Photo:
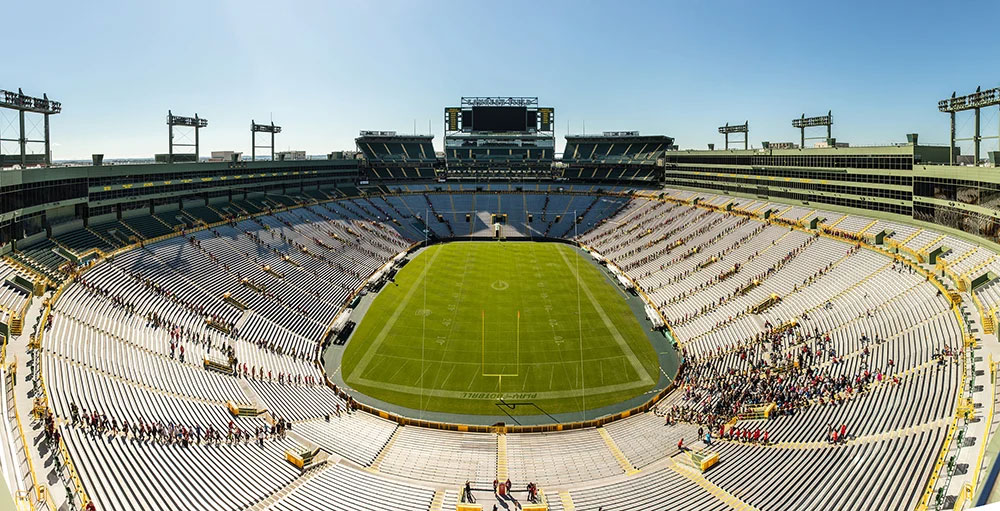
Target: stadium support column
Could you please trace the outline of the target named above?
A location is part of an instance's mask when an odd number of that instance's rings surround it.
[[[172,116],[172,112],[168,109],[168,158],[167,163],[172,165],[173,161],[173,123],[171,122]]]
[[[950,115],[950,136],[949,159],[949,164],[953,165],[956,163],[954,151],[955,149],[956,127],[955,117],[957,112],[951,110]]]
[[[974,111],[974,159],[974,165],[978,166],[980,159],[980,145],[981,141],[980,122],[981,115],[980,114],[981,108],[975,108]]]
[[[25,134],[25,110],[19,110],[19,126],[20,130],[19,143],[21,163],[22,168],[26,167],[27,160],[26,159],[26,142],[27,140]]]
[[[194,129],[195,139],[194,145],[195,151],[195,162],[197,163],[199,160],[199,136],[198,115],[196,112],[195,117],[195,125]]]
[[[50,133],[49,120],[49,113],[43,114],[44,120],[44,149],[45,153],[44,158],[44,162],[45,166],[51,166],[51,154],[49,134]]]

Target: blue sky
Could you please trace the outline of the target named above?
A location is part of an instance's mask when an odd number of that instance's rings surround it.
[[[203,151],[235,149],[249,153],[249,122],[273,120],[285,128],[276,141],[279,149],[303,149],[313,154],[352,148],[360,129],[394,130],[426,132],[429,120],[440,149],[444,108],[465,95],[531,95],[556,108],[557,137],[573,132],[631,129],[674,136],[681,148],[704,148],[708,142],[723,143],[715,128],[727,122],[751,121],[751,144],[798,139],[791,118],[834,111],[834,137],[855,144],[884,144],[902,141],[906,132],[919,132],[923,141],[947,143],[947,116],[936,111],[936,102],[957,90],[960,94],[1000,85],[1000,77],[987,54],[997,49],[988,34],[954,24],[984,10],[983,3],[871,2],[590,2],[331,2],[183,1],[164,2],[13,2],[3,12],[18,23],[4,23],[0,38],[7,51],[0,87],[61,100],[65,110],[51,121],[54,158],[85,158],[98,151],[110,157],[147,157],[166,150],[165,112],[206,117],[211,124],[202,134]],[[993,134],[997,125],[996,108],[983,115],[983,130]],[[960,136],[972,134],[971,115],[959,118]],[[9,112],[0,121],[3,136],[10,136]]]

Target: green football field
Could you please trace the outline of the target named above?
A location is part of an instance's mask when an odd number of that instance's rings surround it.
[[[509,414],[568,413],[619,403],[651,389],[659,377],[658,357],[619,288],[615,286],[575,248],[560,243],[492,242],[456,242],[430,246],[404,267],[378,294],[348,343],[342,361],[342,375],[347,384],[374,398],[413,409],[462,414],[502,415],[498,405],[502,399]]]

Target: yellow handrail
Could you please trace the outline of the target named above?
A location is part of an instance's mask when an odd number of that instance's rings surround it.
[[[959,387],[957,392],[953,417],[940,452],[926,486],[924,491],[917,506],[917,510],[926,510],[935,485],[942,469],[944,465],[946,456],[949,451],[958,426],[958,422],[959,416],[958,409],[962,394],[964,390],[967,373],[966,370],[966,364],[962,363],[962,374],[959,381],[964,383]],[[956,307],[952,307],[956,316],[962,322]]]
[[[996,364],[992,361],[992,353],[989,357],[990,375],[990,379],[993,389],[992,388],[990,407],[987,418],[985,422],[986,426],[976,465],[974,466],[973,478],[971,482],[971,487],[974,494],[978,484],[979,475],[983,467],[983,463],[989,436],[989,429],[992,423],[995,411],[996,389]]]
[[[38,502],[42,500],[41,491],[38,484],[38,479],[33,464],[31,454],[28,449],[28,445],[24,433],[22,424],[16,402],[16,393],[12,387],[11,395],[18,431],[25,454],[28,465],[30,475],[32,482],[32,489]],[[4,379],[8,376],[5,372]],[[35,505],[31,504],[33,510]],[[7,385],[5,380],[4,385]]]

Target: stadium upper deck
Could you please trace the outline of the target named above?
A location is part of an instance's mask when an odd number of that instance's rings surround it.
[[[994,249],[1000,248],[1000,225],[997,211],[1000,177],[988,167],[949,165],[949,147],[909,143],[890,146],[873,146],[713,151],[703,150],[670,151],[665,154],[664,181],[672,186],[695,190],[777,201],[795,205],[821,207],[843,212],[852,212],[880,218],[913,223],[921,227],[934,227],[973,241],[984,243]]]
[[[673,138],[660,135],[641,135],[637,132],[606,132],[601,135],[566,135],[566,145],[561,161],[569,165],[580,164],[654,164],[663,157],[666,151],[673,149]]]
[[[560,161],[565,165],[561,176],[565,179],[599,183],[604,182],[632,182],[659,183],[663,182],[664,156],[667,151],[674,149],[673,138],[661,135],[641,135],[635,131],[627,132],[605,132],[600,135],[566,135],[566,148]]]
[[[906,144],[892,146],[730,150],[670,150],[672,138],[661,136],[620,137],[568,136],[564,158],[541,162],[544,172],[529,171],[491,157],[478,163],[449,159],[447,165],[435,157],[430,136],[366,136],[359,137],[358,144],[366,159],[195,163],[45,167],[5,170],[0,191],[0,241],[8,251],[10,242],[48,231],[62,223],[120,216],[134,210],[154,212],[160,208],[239,197],[255,193],[324,190],[351,195],[360,187],[447,179],[560,181],[644,188],[668,184],[675,187],[854,212],[925,226],[932,224],[949,229],[949,233],[1000,247],[997,211],[1000,177],[986,167],[948,166],[948,147]]]
[[[211,201],[227,201],[254,193],[272,192],[283,193],[290,190],[328,189],[349,191],[355,189],[359,179],[358,159],[332,160],[210,162],[194,163],[74,166],[70,167],[35,167],[2,171],[3,183],[0,187],[0,241],[8,251],[10,242],[42,233],[50,233],[61,224],[77,221],[85,225],[102,217],[118,218],[135,210],[151,213],[161,207],[197,203],[204,205]]]
[[[435,177],[435,168],[437,162],[432,135],[399,135],[390,131],[362,131],[356,142],[358,148],[367,161],[363,175],[370,181],[431,179]]]

